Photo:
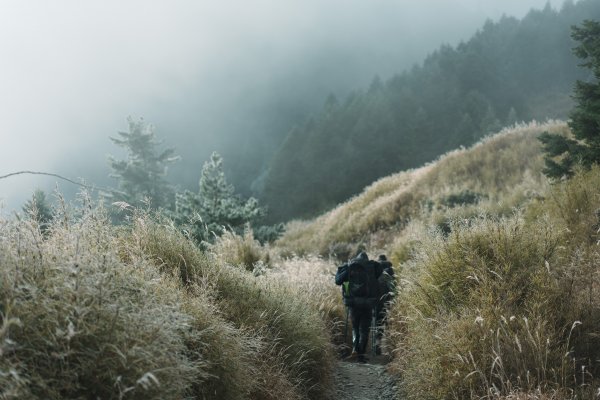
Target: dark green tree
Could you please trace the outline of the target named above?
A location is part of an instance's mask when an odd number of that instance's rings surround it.
[[[138,121],[128,118],[128,132],[118,132],[119,138],[110,138],[114,143],[127,151],[127,160],[118,160],[109,155],[109,164],[112,171],[110,176],[118,180],[118,191],[115,191],[108,196],[115,201],[123,201],[133,206],[139,207],[148,199],[152,208],[169,208],[173,202],[174,191],[171,185],[165,179],[168,165],[179,160],[171,147],[158,153],[156,147],[162,143],[156,139],[153,125],[146,123],[142,118]]]
[[[173,216],[176,223],[189,233],[198,243],[211,240],[215,235],[219,235],[228,229],[238,233],[242,233],[246,225],[255,223],[264,216],[265,210],[259,206],[258,201],[252,197],[246,200],[235,194],[234,186],[227,182],[223,168],[223,158],[215,151],[211,156],[210,160],[205,163],[202,169],[198,193],[187,191],[176,194],[176,208]]]
[[[470,39],[456,46],[443,46],[413,68],[385,80],[375,78],[372,84],[336,101],[328,99],[321,110],[293,129],[270,160],[261,182],[260,200],[269,206],[268,221],[272,223],[297,218],[311,218],[356,194],[373,181],[392,172],[420,166],[459,146],[469,146],[484,136],[519,121],[555,119],[566,119],[575,104],[571,99],[573,81],[586,79],[587,69],[577,67],[578,61],[572,50],[573,42],[569,34],[572,25],[580,25],[584,19],[600,20],[600,0],[580,0],[556,11],[550,7],[528,13],[522,20],[506,16],[495,22],[488,22]]]
[[[36,189],[31,198],[23,205],[22,209],[27,218],[34,220],[38,223],[40,230],[45,235],[53,218],[53,214],[51,206],[44,191],[40,189]]]
[[[572,28],[572,38],[580,43],[574,50],[575,55],[584,61],[581,66],[591,69],[594,79],[588,82],[580,80],[576,82],[573,97],[576,102],[576,106],[570,115],[569,125],[572,131],[574,139],[547,133],[540,135],[540,139],[547,154],[545,159],[546,165],[544,172],[548,177],[556,178],[573,175],[575,164],[588,168],[593,164],[600,164],[600,22],[586,19],[581,26]]]

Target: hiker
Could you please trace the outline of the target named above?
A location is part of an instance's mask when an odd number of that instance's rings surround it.
[[[352,352],[350,358],[356,358],[362,362],[366,361],[365,354],[374,311],[379,296],[378,279],[382,272],[381,265],[373,260],[369,260],[366,252],[360,252],[356,257],[338,268],[335,278],[335,283],[342,286],[344,303],[348,308],[352,322],[353,344]]]
[[[381,265],[382,272],[378,279],[379,293],[379,297],[376,308],[376,345],[375,350],[377,355],[381,355],[381,341],[383,334],[384,327],[387,323],[387,314],[390,302],[394,296],[395,286],[395,281],[394,270],[391,262],[387,259],[386,255],[382,254],[378,256],[377,262]]]

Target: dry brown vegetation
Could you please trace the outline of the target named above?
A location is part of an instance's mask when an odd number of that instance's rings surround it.
[[[386,334],[387,349],[394,356],[390,368],[401,380],[402,395],[409,399],[472,398],[527,399],[595,399],[600,391],[600,168],[580,172],[571,180],[550,185],[540,172],[543,166],[537,135],[544,131],[569,134],[565,124],[552,122],[517,127],[487,139],[472,148],[455,151],[422,168],[397,174],[374,183],[361,194],[313,221],[292,223],[285,237],[278,243],[284,253],[346,255],[362,243],[370,252],[382,250],[392,255],[398,270],[399,290],[390,313],[391,322]]]
[[[254,244],[251,237],[225,237],[208,252],[202,252],[166,221],[143,214],[136,215],[128,227],[113,227],[102,209],[87,202],[76,210],[62,209],[47,235],[43,236],[33,220],[0,219],[0,399],[53,399],[86,398],[119,399],[305,399],[326,398],[330,385],[332,354],[329,330],[314,299],[279,279],[255,276],[246,270]],[[263,253],[256,259],[265,261]],[[236,253],[241,259],[230,259]]]
[[[199,250],[167,220],[138,212],[128,226],[112,227],[103,210],[86,200],[76,211],[63,206],[49,231],[44,235],[33,220],[0,219],[0,399],[30,398],[35,399],[91,398],[122,399],[323,399],[331,397],[331,371],[335,353],[330,343],[341,342],[344,314],[339,288],[333,284],[334,262],[322,256],[346,257],[360,245],[390,254],[396,266],[399,290],[391,310],[385,343],[393,359],[388,368],[400,378],[402,395],[410,399],[474,398],[563,400],[597,398],[600,376],[600,168],[579,172],[572,180],[549,184],[541,174],[542,160],[536,136],[544,130],[568,134],[565,123],[522,125],[485,140],[470,149],[457,150],[420,169],[400,173],[374,183],[362,194],[313,221],[291,223],[287,234],[272,248],[260,246],[248,231],[242,236],[226,234],[206,251]]]
[[[449,234],[431,231],[421,236],[411,258],[403,265],[402,286],[392,312],[392,325],[389,338],[396,355],[394,366],[402,375],[410,398],[485,398],[505,396],[539,398],[595,398],[600,384],[600,302],[600,247],[600,168],[582,172],[570,181],[558,183],[547,191],[545,198],[536,200],[520,212],[504,217],[483,217],[468,221],[455,221]]]
[[[316,252],[324,256],[337,255],[349,247],[353,249],[363,242],[373,249],[386,248],[406,227],[410,221],[441,224],[455,216],[479,213],[480,205],[487,211],[499,214],[510,214],[513,208],[544,191],[547,183],[541,172],[543,161],[537,136],[544,131],[566,134],[567,128],[564,123],[550,122],[543,124],[532,123],[507,129],[496,135],[485,139],[471,148],[457,150],[440,157],[437,161],[418,169],[401,172],[381,179],[369,186],[362,193],[312,221],[296,221],[289,224],[285,235],[278,243],[278,247],[289,253],[304,254]]]

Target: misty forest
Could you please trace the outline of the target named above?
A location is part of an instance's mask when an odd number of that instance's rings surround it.
[[[528,1],[465,0],[410,2],[339,0],[229,2],[126,3],[18,2],[9,0],[0,19],[1,142],[0,151],[0,400],[25,399],[380,399],[592,400],[600,397],[600,0]]]

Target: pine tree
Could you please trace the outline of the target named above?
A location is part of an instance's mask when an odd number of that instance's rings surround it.
[[[540,135],[540,141],[544,144],[544,149],[547,154],[545,159],[546,165],[544,172],[547,176],[555,178],[572,176],[576,163],[588,168],[593,164],[600,164],[600,21],[585,20],[581,27],[572,27],[572,37],[581,44],[574,49],[575,55],[585,61],[581,66],[591,69],[594,77],[593,82],[576,81],[573,97],[576,101],[576,105],[570,116],[569,126],[572,131],[574,139],[547,133]]]
[[[226,206],[228,202],[234,195],[234,187],[227,182],[223,168],[223,159],[218,153],[213,152],[209,161],[205,163],[202,169],[201,176],[199,183],[199,193],[201,200],[200,206],[203,214],[212,216],[217,220],[224,219],[227,210]]]
[[[177,224],[183,228],[199,243],[210,240],[216,235],[222,234],[227,228],[237,233],[242,233],[246,225],[255,223],[264,216],[265,210],[259,206],[258,201],[252,197],[246,200],[235,194],[234,186],[227,182],[223,168],[223,162],[222,157],[214,151],[209,161],[205,163],[202,169],[198,193],[187,191],[176,195],[176,209],[173,214],[173,218]]]
[[[118,132],[119,138],[110,138],[114,143],[127,151],[128,158],[124,160],[117,160],[113,157],[109,156],[109,164],[112,171],[110,176],[118,180],[119,191],[115,191],[110,195],[111,199],[125,202],[136,207],[141,206],[146,199],[150,201],[150,207],[155,208],[163,207],[170,208],[174,192],[171,186],[165,179],[168,165],[177,161],[179,157],[175,156],[174,149],[170,148],[157,154],[156,147],[162,143],[155,138],[154,127],[141,119],[137,122],[128,117],[128,124],[129,132]]]

